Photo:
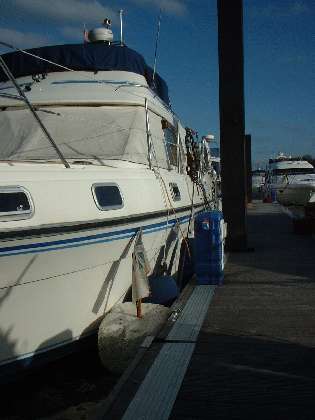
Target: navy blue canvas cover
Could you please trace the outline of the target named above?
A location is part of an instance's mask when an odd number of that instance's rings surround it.
[[[168,89],[166,82],[157,74],[155,76],[155,83],[152,82],[153,70],[146,63],[142,56],[135,51],[127,47],[113,44],[109,45],[102,43],[87,43],[83,44],[79,44],[48,46],[26,50],[26,51],[45,59],[66,67],[73,70],[90,71],[102,71],[117,70],[133,72],[145,76],[149,85],[165,103],[169,104]],[[66,71],[54,65],[17,51],[15,52],[4,54],[2,56],[15,78],[30,75],[61,71]],[[0,68],[0,81],[6,81],[7,77]]]

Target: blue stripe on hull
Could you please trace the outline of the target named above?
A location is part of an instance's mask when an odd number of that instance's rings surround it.
[[[191,216],[183,216],[178,219],[174,219],[144,226],[139,226],[132,228],[92,235],[48,242],[44,242],[0,248],[0,257],[8,256],[12,256],[24,254],[38,253],[76,247],[109,242],[134,236],[140,227],[142,227],[143,234],[150,234],[150,233],[165,229],[166,225],[172,227],[176,222],[178,220],[181,224],[187,222]]]
[[[175,219],[167,220],[162,222],[115,231],[108,232],[86,236],[48,242],[32,243],[34,244],[5,247],[0,248],[0,257],[45,252],[62,249],[102,243],[110,242],[124,238],[130,238],[135,235],[141,227],[144,234],[148,234],[162,230],[166,227],[173,227],[178,220],[180,224],[186,223],[190,220],[190,215]],[[44,364],[49,360],[58,358],[69,352],[70,349],[85,341],[89,337],[83,337],[70,342],[60,342],[55,348],[45,348],[38,352],[24,354],[12,360],[3,361],[0,365],[0,382],[9,375],[13,377],[19,371],[38,366]]]

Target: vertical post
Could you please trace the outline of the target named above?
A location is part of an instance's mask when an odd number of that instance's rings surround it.
[[[177,120],[177,145],[176,149],[177,153],[177,169],[178,173],[181,173],[181,164],[182,166],[181,159],[180,141],[179,124],[179,123]]]
[[[123,17],[123,10],[121,9],[119,10],[120,20],[120,45],[123,46],[123,20],[122,15]]]
[[[247,134],[246,136],[245,134],[245,146],[246,176],[246,187],[247,204],[251,203],[252,201],[252,169],[251,148],[251,135]]]
[[[146,122],[146,126],[147,142],[148,154],[148,158],[149,168],[152,169],[152,145],[151,140],[150,123],[149,119],[148,102],[147,98],[145,98],[145,106]]]
[[[244,106],[243,31],[243,13],[242,0],[217,0],[218,18],[218,42],[219,64],[219,92],[220,114],[220,136],[222,187],[222,200],[224,217],[228,225],[228,234],[225,246],[230,250],[245,250],[247,246],[246,217],[245,194],[246,190],[245,181],[245,156],[244,149],[245,129]]]
[[[161,21],[162,13],[162,9],[160,9],[160,11],[158,21],[158,25],[156,38],[155,51],[154,63],[152,81],[153,87],[155,87],[155,79],[157,60],[157,56],[159,40],[160,32]]]

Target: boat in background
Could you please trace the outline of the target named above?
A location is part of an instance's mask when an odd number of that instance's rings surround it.
[[[282,195],[287,185],[293,183],[297,183],[308,178],[312,178],[314,171],[314,167],[308,162],[302,159],[297,158],[287,157],[282,154],[280,154],[276,159],[269,159],[269,163],[263,188],[263,200],[271,202],[281,200]]]
[[[123,302],[131,287],[133,242],[140,231],[151,268],[151,275],[176,275],[181,244],[185,242],[192,215],[214,205],[211,174],[200,173],[200,157],[195,153],[196,141],[190,130],[184,128],[169,104],[167,85],[145,62],[142,56],[121,43],[114,43],[107,27],[89,31],[89,43],[51,46],[1,55],[0,88],[0,125],[1,129],[0,154],[0,365],[1,371],[32,366],[44,356],[52,357],[61,349],[95,333],[103,317],[114,305]]]
[[[285,212],[295,221],[311,221],[315,220],[315,170],[312,164],[305,160],[294,158],[288,158],[281,154],[278,158],[269,160],[269,169],[267,173],[266,182],[264,186],[264,201],[276,201],[283,206]]]
[[[253,198],[260,198],[262,192],[263,186],[265,183],[265,179],[266,173],[264,170],[258,169],[252,171],[252,190]]]
[[[285,206],[305,206],[315,203],[315,173],[313,174],[306,175],[303,177],[301,177],[297,180],[292,180],[286,184],[283,188],[279,189],[277,199],[279,203]]]

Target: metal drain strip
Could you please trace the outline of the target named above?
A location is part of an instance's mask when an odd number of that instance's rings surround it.
[[[195,342],[190,342],[196,340],[202,325],[215,290],[215,286],[200,285],[202,286],[196,286],[183,311],[167,337],[167,339],[174,340],[190,341],[187,343],[183,342],[165,343],[162,348],[127,409],[122,419],[127,420],[141,419],[142,420],[167,420],[171,412],[186,372],[195,347]]]
[[[174,325],[167,337],[168,340],[183,340],[191,341],[196,340],[205,317],[210,303],[213,297],[216,286],[205,285],[201,285],[195,287],[193,292],[186,304],[176,323]]]

